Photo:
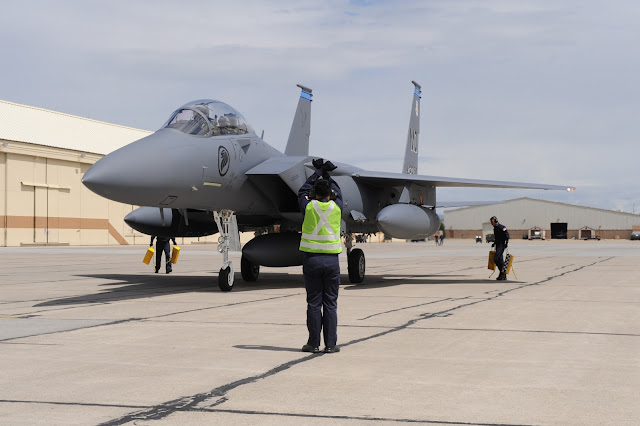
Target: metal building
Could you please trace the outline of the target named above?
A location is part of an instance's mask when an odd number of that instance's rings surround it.
[[[503,204],[497,204],[469,207],[445,211],[444,220],[448,238],[471,238],[493,232],[488,219],[494,215],[498,217],[499,221],[508,227],[511,238],[533,238],[588,239],[592,238],[613,239],[629,239],[632,230],[640,225],[640,215],[537,199],[524,197],[507,201]]]

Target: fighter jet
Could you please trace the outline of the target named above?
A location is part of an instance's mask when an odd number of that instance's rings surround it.
[[[299,85],[301,92],[285,151],[281,153],[258,136],[243,115],[226,103],[207,99],[190,102],[176,110],[158,131],[115,151],[96,162],[84,175],[83,182],[90,190],[106,198],[122,203],[143,206],[124,217],[127,224],[142,233],[174,237],[192,237],[220,233],[218,250],[224,255],[224,262],[217,279],[221,291],[230,291],[234,284],[234,267],[228,256],[230,250],[240,250],[238,231],[280,230],[256,236],[242,248],[241,275],[246,282],[258,280],[260,266],[277,267],[302,265],[302,255],[298,249],[303,216],[298,207],[297,192],[313,170],[309,147],[312,89]],[[331,174],[343,191],[342,231],[348,262],[348,277],[353,284],[363,282],[365,275],[365,257],[362,250],[354,247],[354,234],[380,232],[398,239],[424,239],[438,231],[441,223],[435,208],[470,205],[466,202],[438,202],[435,191],[439,187],[521,188],[552,190],[574,190],[566,186],[418,175],[418,146],[420,127],[421,86],[414,81],[403,167],[400,173],[369,171],[330,159],[338,168]]]

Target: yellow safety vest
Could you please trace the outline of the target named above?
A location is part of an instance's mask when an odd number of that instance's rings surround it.
[[[306,206],[299,251],[315,253],[327,253],[336,254],[341,253],[342,249],[340,236],[341,218],[341,209],[334,201],[324,202],[320,202],[317,200],[312,200]]]

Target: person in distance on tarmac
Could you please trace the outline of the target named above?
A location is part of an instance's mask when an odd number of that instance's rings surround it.
[[[172,272],[171,258],[170,251],[170,240],[176,245],[175,237],[151,236],[150,247],[154,246],[153,245],[154,239],[158,238],[157,239],[156,246],[156,260],[155,273],[159,273],[158,272],[161,266],[162,251],[165,255],[165,263],[166,273],[168,274]]]
[[[500,224],[496,216],[492,216],[490,221],[494,228],[494,234],[495,240],[492,245],[495,249],[494,261],[500,273],[496,280],[506,280],[507,276],[505,272],[503,272],[504,262],[504,251],[508,246],[510,236],[506,226]]]

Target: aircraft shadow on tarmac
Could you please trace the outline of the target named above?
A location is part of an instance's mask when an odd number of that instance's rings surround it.
[[[220,292],[213,274],[209,275],[188,276],[157,274],[148,275],[128,274],[105,274],[81,275],[81,277],[108,280],[113,282],[98,284],[98,287],[106,289],[101,292],[51,300],[34,305],[35,307],[86,304],[108,303],[117,301],[132,300],[174,294],[197,292]],[[347,277],[344,273],[341,278],[342,289],[347,291],[389,287],[399,285],[414,285],[418,284],[429,285],[452,285],[497,283],[493,280],[464,278],[466,275],[404,275],[400,274],[368,275],[362,284],[350,284]],[[241,279],[240,273],[237,273],[237,281],[232,292],[257,291],[279,289],[304,288],[302,274],[266,273],[261,273],[257,282],[246,282]]]
[[[504,284],[504,282],[498,281],[494,279],[482,279],[472,278],[466,275],[414,275],[392,274],[385,274],[383,275],[368,275],[363,283],[357,284],[352,284],[347,281],[343,280],[344,290],[364,290],[368,289],[390,287],[398,285],[462,285],[485,284]],[[508,281],[506,283],[518,283],[515,281]]]

